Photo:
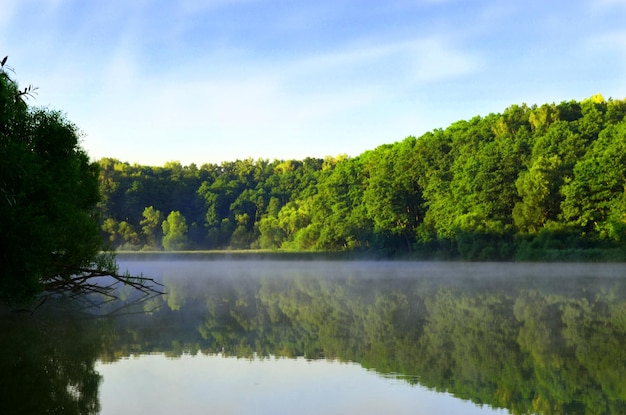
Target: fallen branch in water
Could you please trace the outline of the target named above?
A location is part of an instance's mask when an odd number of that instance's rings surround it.
[[[154,279],[142,275],[134,276],[127,272],[123,274],[118,273],[116,268],[112,269],[94,268],[79,268],[59,267],[63,270],[56,275],[46,278],[44,283],[43,302],[32,310],[36,310],[48,297],[63,297],[80,300],[88,308],[96,308],[120,299],[116,290],[122,287],[129,287],[140,293],[143,300],[166,293],[162,289],[163,285]]]
[[[116,298],[112,293],[118,284],[122,284],[135,289],[145,294],[165,294],[153,286],[164,286],[152,278],[141,276],[132,276],[127,273],[123,274],[119,274],[107,271],[95,269],[86,269],[80,268],[70,277],[64,277],[58,276],[47,279],[45,285],[45,292],[55,294],[69,293],[73,296],[91,293],[97,293]],[[92,282],[95,278],[109,278],[113,280],[105,285]]]

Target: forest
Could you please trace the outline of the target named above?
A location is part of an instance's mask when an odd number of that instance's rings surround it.
[[[102,199],[99,206],[102,233],[113,249],[155,251],[258,249],[288,251],[358,252],[369,255],[472,260],[623,260],[626,256],[626,100],[607,99],[596,94],[586,100],[537,105],[512,105],[500,113],[458,121],[450,126],[369,150],[353,158],[345,155],[289,160],[247,159],[199,166],[169,162],[161,167],[137,165],[109,158],[99,160]]]

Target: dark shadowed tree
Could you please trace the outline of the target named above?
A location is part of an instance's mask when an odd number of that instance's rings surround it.
[[[0,265],[0,298],[14,302],[28,301],[44,291],[80,290],[95,288],[88,282],[95,276],[116,274],[116,266],[111,256],[103,256],[99,253],[105,249],[96,218],[95,209],[99,199],[98,164],[90,162],[88,156],[79,145],[79,131],[61,112],[45,109],[29,108],[27,101],[34,88],[30,87],[20,90],[3,65],[0,69],[0,169]]]

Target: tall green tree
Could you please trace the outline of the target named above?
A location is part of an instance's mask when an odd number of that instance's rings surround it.
[[[522,199],[514,206],[512,214],[516,226],[524,232],[535,233],[550,220],[556,220],[560,210],[561,197],[558,191],[563,182],[560,172],[561,161],[559,157],[555,155],[549,158],[539,157],[528,171],[520,173],[516,183],[518,193]]]
[[[185,217],[178,211],[172,211],[167,218],[162,224],[163,234],[163,245],[164,249],[170,251],[183,250],[188,248],[189,243],[187,235],[188,229]]]
[[[623,230],[618,231],[622,235],[612,235],[610,229],[623,223],[626,215],[625,205],[626,195],[626,121],[610,126],[603,130],[599,137],[590,147],[585,157],[576,164],[573,171],[573,178],[563,189],[565,198],[562,204],[563,216],[566,220],[589,231],[598,231],[601,236],[610,236],[614,239],[624,239]]]
[[[159,227],[163,220],[161,212],[152,206],[144,208],[143,215],[143,220],[139,223],[142,227],[142,233],[145,239],[146,243],[145,247],[155,249],[160,247],[162,236],[162,231]]]
[[[416,227],[422,219],[423,209],[423,201],[421,188],[419,187],[413,159],[415,140],[412,136],[402,142],[389,146],[383,146],[368,154],[366,163],[369,168],[369,180],[363,195],[363,200],[369,216],[374,224],[374,230],[384,239],[384,243],[391,246],[398,245],[403,245],[405,249],[410,250],[415,239]]]
[[[366,208],[363,202],[364,181],[361,157],[353,158],[342,156],[331,162],[335,165],[329,169],[320,178],[318,192],[313,201],[311,208],[312,213],[311,224],[297,233],[304,232],[307,236],[304,240],[310,241],[312,237],[316,241],[314,247],[321,250],[343,250],[362,249],[367,246],[373,228],[372,222],[367,216]],[[299,239],[297,234],[294,238]]]
[[[114,264],[99,261],[99,252],[105,248],[96,217],[96,205],[99,200],[98,164],[90,162],[88,155],[79,145],[79,129],[60,112],[47,109],[30,108],[27,104],[28,94],[33,88],[20,90],[17,84],[6,71],[5,60],[0,71],[0,170],[0,261],[2,268],[0,275],[0,297],[16,301],[27,300],[47,289],[65,286],[76,275],[87,269],[105,268],[114,272]]]

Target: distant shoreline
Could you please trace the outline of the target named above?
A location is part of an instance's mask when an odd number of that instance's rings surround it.
[[[344,261],[355,260],[365,260],[378,261],[393,260],[398,261],[476,262],[515,263],[626,263],[626,258],[615,257],[610,259],[603,259],[587,257],[579,252],[563,251],[563,255],[547,255],[543,258],[529,259],[490,260],[486,259],[476,261],[461,258],[443,257],[435,253],[430,256],[426,256],[422,253],[388,255],[369,251],[289,251],[267,250],[257,249],[259,250],[196,250],[174,251],[114,251],[116,258],[122,260],[153,260],[157,259],[190,260],[297,260],[301,261],[326,260]]]
[[[195,251],[115,251],[116,258],[125,260],[134,259],[140,259],[142,260],[155,259],[166,257],[172,257],[172,259],[191,259],[214,260],[234,259],[241,260],[265,259],[288,260],[333,260],[370,259],[388,259],[383,257],[365,253],[345,252],[293,251],[256,250],[199,250]]]

